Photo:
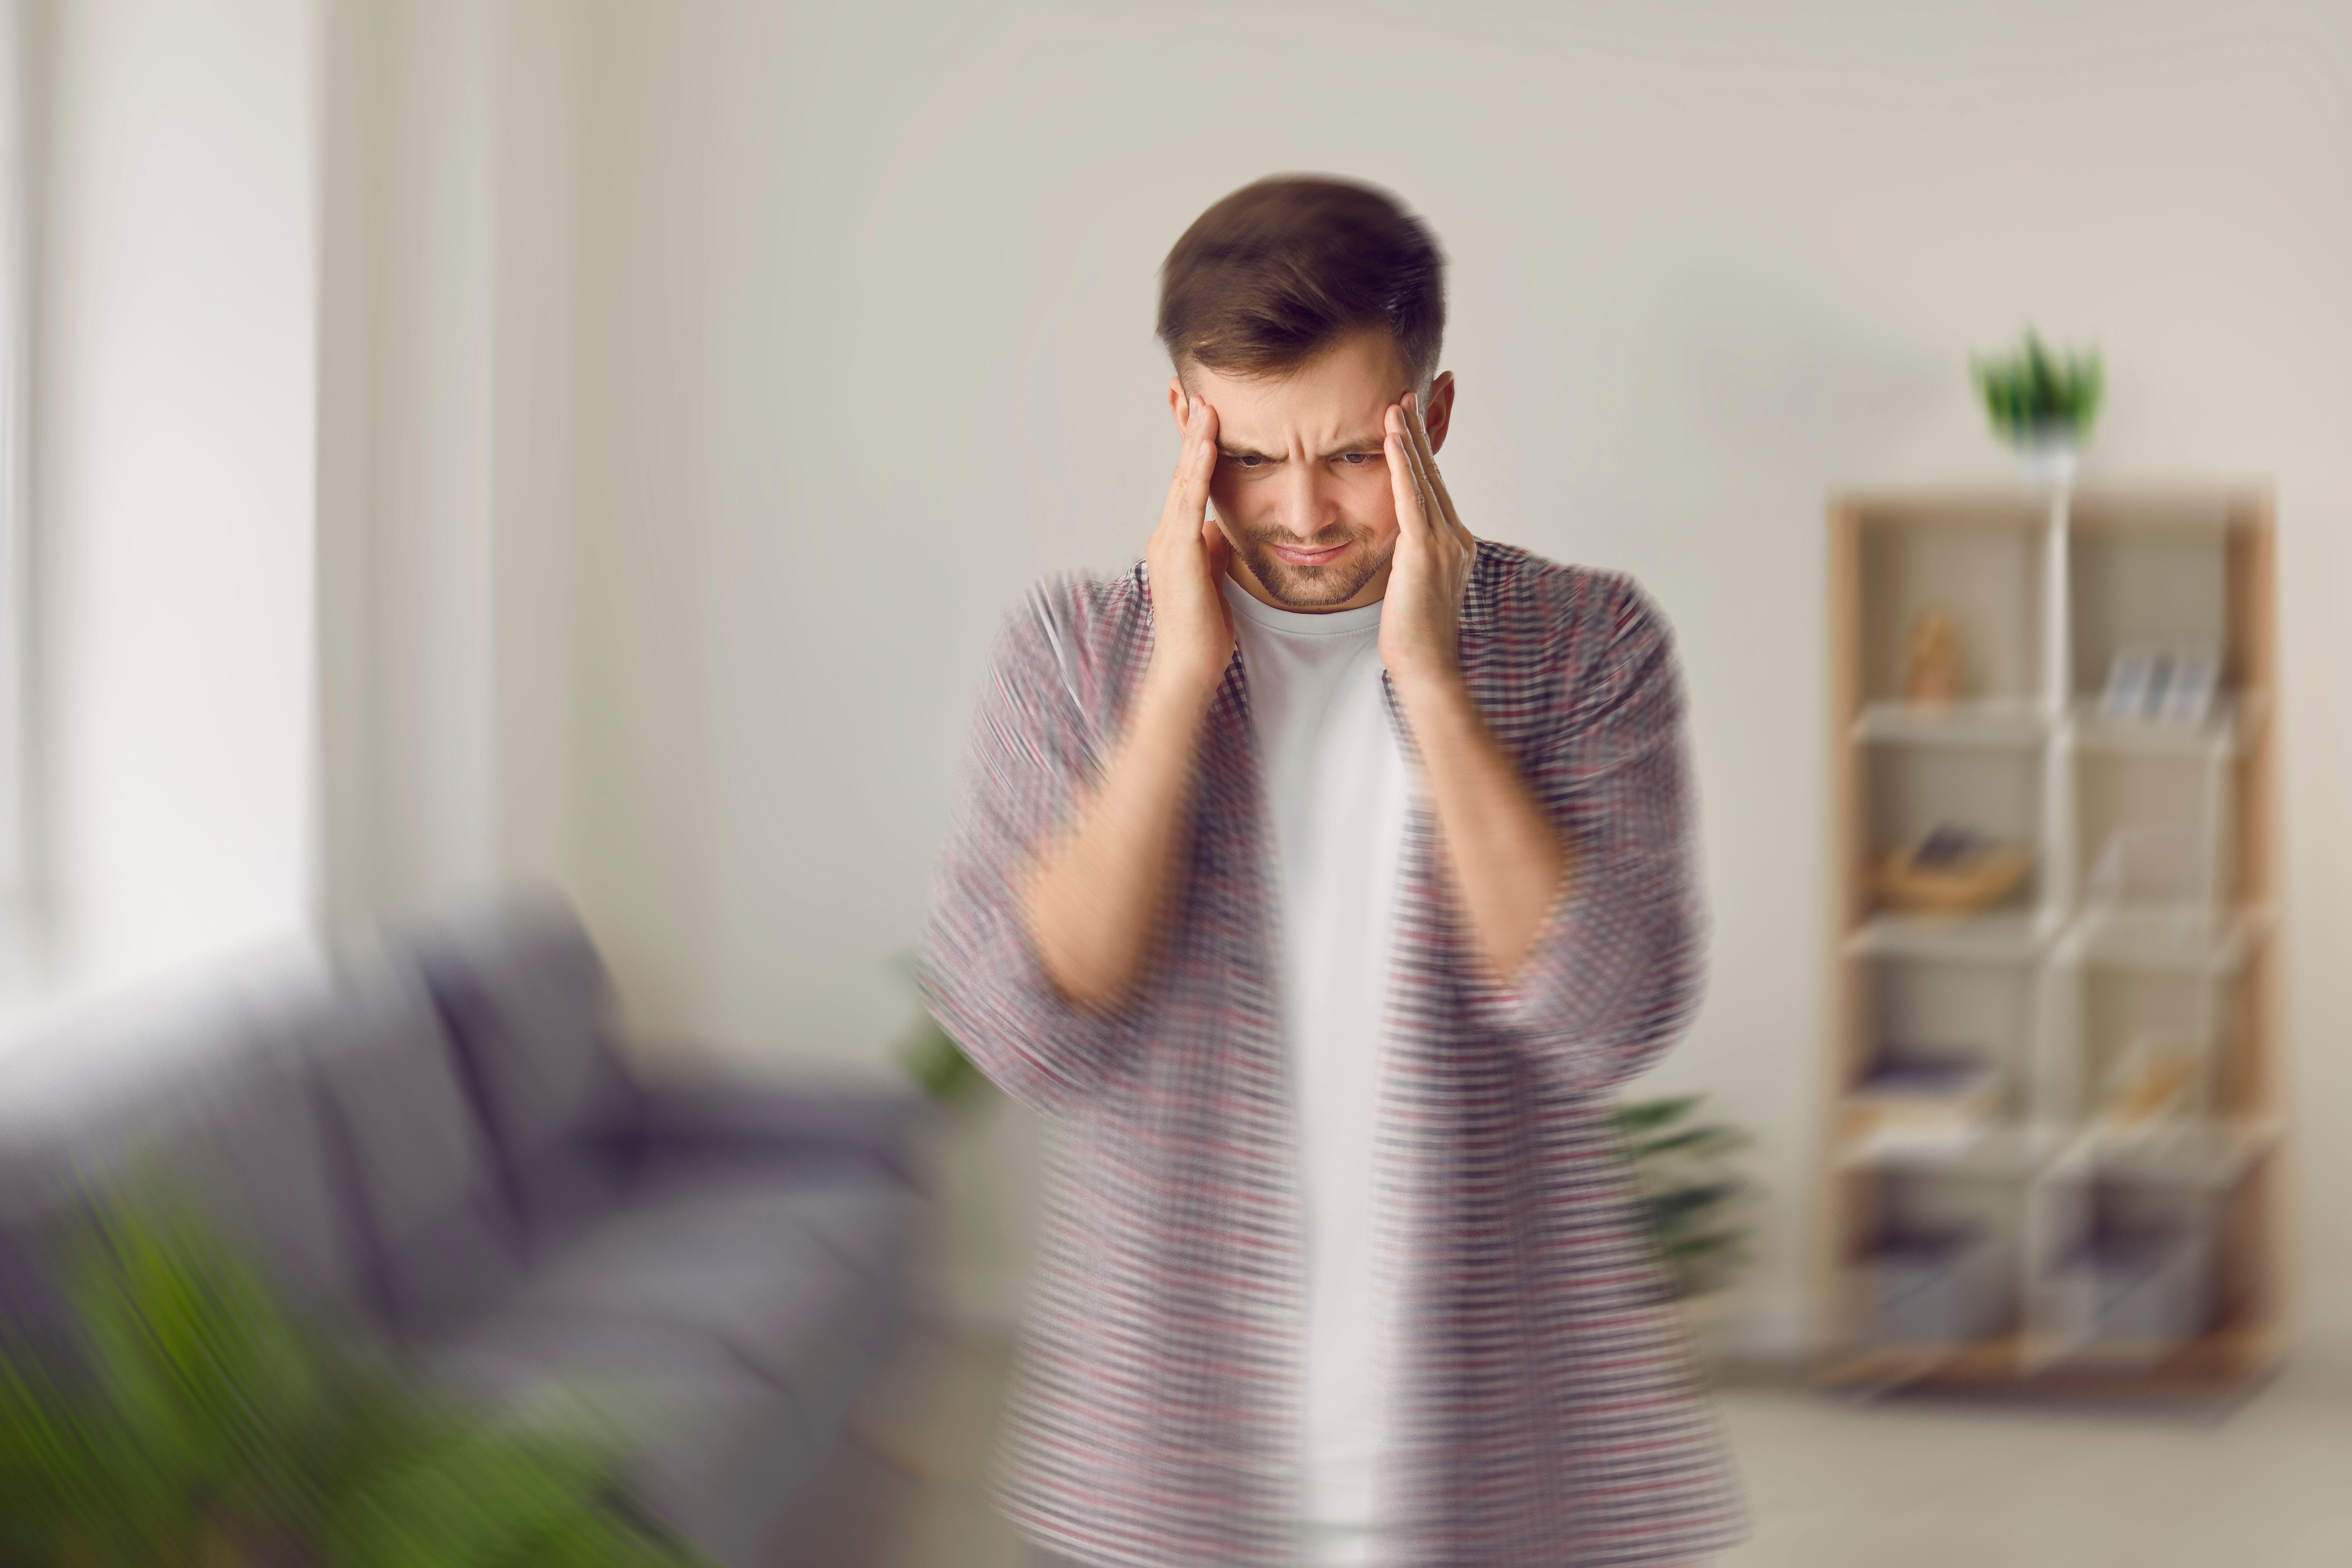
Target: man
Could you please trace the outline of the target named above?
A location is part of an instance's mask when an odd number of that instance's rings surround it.
[[[1443,259],[1423,226],[1383,193],[1340,180],[1272,178],[1211,206],[1166,258],[1160,316],[1182,454],[1143,562],[1111,581],[1048,583],[1007,624],[984,686],[963,805],[923,952],[934,1012],[993,1080],[1054,1119],[1055,1161],[1038,1282],[1009,1412],[1000,1499],[1025,1533],[1075,1562],[1107,1564],[1621,1564],[1691,1562],[1740,1538],[1743,1509],[1609,1120],[1609,1092],[1676,1038],[1699,992],[1704,918],[1694,873],[1682,689],[1665,622],[1633,581],[1473,537],[1437,470],[1456,395],[1442,373]]]

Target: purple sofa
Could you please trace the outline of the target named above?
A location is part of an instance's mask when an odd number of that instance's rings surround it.
[[[551,898],[519,897],[317,963],[236,978],[100,1018],[0,1061],[0,1320],[21,1336],[70,1338],[54,1287],[55,1246],[92,1185],[142,1168],[167,1171],[296,1299],[395,1339],[432,1375],[502,1403],[562,1393],[604,1404],[638,1442],[627,1485],[645,1510],[720,1563],[793,1558],[771,1535],[833,1454],[850,1408],[895,1351],[908,1315],[910,1252],[919,1227],[909,1144],[925,1109],[914,1094],[797,1091],[747,1084],[657,1084],[630,1070],[615,1046],[604,968],[571,910]]]

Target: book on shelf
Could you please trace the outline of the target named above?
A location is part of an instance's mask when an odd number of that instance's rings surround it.
[[[1952,1050],[1924,1050],[1916,1048],[1885,1052],[1842,1103],[1842,1129],[1848,1141],[1868,1152],[1945,1149],[1966,1145],[1988,1128],[2000,1108],[2000,1076],[1979,1054]]]
[[[2115,649],[2099,701],[2099,717],[2107,723],[2159,725],[2193,730],[2203,726],[2213,709],[2219,683],[2220,652],[2208,646],[2172,647],[2128,644]]]

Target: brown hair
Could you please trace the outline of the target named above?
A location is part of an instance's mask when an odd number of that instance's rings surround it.
[[[1423,384],[1436,370],[1444,327],[1444,258],[1429,230],[1389,193],[1370,185],[1326,176],[1276,175],[1245,185],[1207,208],[1172,247],[1162,266],[1158,332],[1180,372],[1191,362],[1238,376],[1279,374],[1296,368],[1346,334],[1372,326],[1388,330],[1415,385]]]

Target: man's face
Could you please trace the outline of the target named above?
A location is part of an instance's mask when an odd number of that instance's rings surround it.
[[[1304,365],[1280,377],[1244,379],[1193,363],[1170,384],[1170,402],[1181,430],[1194,395],[1206,400],[1217,414],[1220,454],[1210,489],[1213,510],[1234,550],[1235,579],[1262,600],[1283,608],[1315,611],[1351,608],[1381,599],[1400,529],[1382,447],[1384,411],[1412,388],[1389,333],[1372,330],[1343,339]],[[1450,374],[1433,384],[1424,414],[1433,450],[1444,442],[1454,389]]]

